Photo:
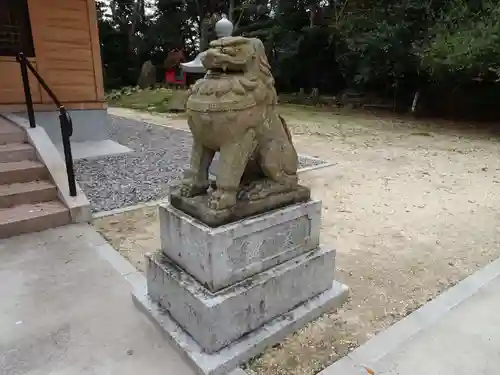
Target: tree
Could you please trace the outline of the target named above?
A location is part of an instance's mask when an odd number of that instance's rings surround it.
[[[321,92],[336,93],[345,87],[371,92],[381,96],[396,96],[405,98],[430,85],[447,88],[451,85],[463,85],[472,82],[488,82],[494,86],[500,78],[500,0],[279,0],[113,0],[108,2],[98,1],[99,19],[107,88],[135,84],[141,63],[150,59],[159,66],[172,48],[182,48],[191,59],[200,51],[206,49],[210,40],[215,39],[214,26],[224,13],[235,25],[234,35],[257,37],[263,40],[280,91],[319,88]]]
[[[478,80],[495,81],[500,78],[500,2],[496,0],[486,0],[481,2],[460,0],[452,0],[444,10],[437,17],[435,25],[430,29],[428,41],[422,47],[420,51],[422,68],[426,70],[430,76],[437,80],[461,77],[460,80]]]

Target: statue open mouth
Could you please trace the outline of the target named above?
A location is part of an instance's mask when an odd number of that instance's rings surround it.
[[[245,57],[236,57],[216,51],[209,50],[205,55],[202,60],[203,64],[207,70],[218,71],[226,73],[241,73],[245,72],[248,61]]]
[[[254,54],[254,47],[249,39],[238,37],[226,37],[210,43],[210,47],[204,54],[202,58],[203,66],[208,70],[231,74],[238,73],[240,74],[246,72]]]

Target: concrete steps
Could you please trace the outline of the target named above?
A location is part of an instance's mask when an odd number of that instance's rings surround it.
[[[51,201],[42,203],[18,205],[10,208],[0,209],[0,238],[6,238],[17,235],[39,231],[68,224],[71,220],[69,210],[63,204],[58,201]]]
[[[0,145],[0,163],[21,161],[26,160],[36,160],[36,153],[34,147],[26,143],[10,143],[8,144]]]
[[[0,185],[0,208],[8,208],[19,205],[31,203],[38,203],[57,200],[57,187],[48,181],[33,181],[31,182]]]
[[[39,231],[71,223],[70,213],[67,207],[58,200],[57,188],[50,180],[50,175],[45,165],[36,160],[36,153],[34,148],[26,142],[26,135],[24,130],[0,117],[0,238],[5,238],[21,234]]]
[[[45,180],[49,178],[49,173],[45,166],[41,162],[26,160],[15,162],[0,163],[0,184],[8,184],[22,182],[28,182],[38,180]]]
[[[26,140],[26,134],[23,129],[20,128],[15,125],[8,122],[4,119],[0,118],[0,145],[3,145],[11,143],[24,143]]]

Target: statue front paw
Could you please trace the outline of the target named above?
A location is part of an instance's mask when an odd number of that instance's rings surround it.
[[[193,184],[189,182],[184,182],[181,187],[180,190],[180,195],[184,197],[192,197],[203,194],[207,191],[208,187],[209,186],[201,186]]]
[[[261,199],[263,198],[262,192],[263,190],[263,185],[257,182],[253,182],[247,185],[246,185],[240,190],[239,195],[239,199],[244,200],[249,200],[249,201]]]
[[[236,192],[232,192],[220,190],[215,190],[211,195],[209,199],[208,204],[209,208],[216,210],[221,210],[228,209],[232,207],[236,204]]]

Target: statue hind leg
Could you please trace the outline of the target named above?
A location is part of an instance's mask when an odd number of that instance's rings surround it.
[[[274,114],[272,117],[274,123],[270,126],[274,129],[276,136],[262,145],[260,152],[261,166],[266,175],[277,183],[287,186],[295,186],[298,182],[297,169],[298,171],[298,155],[293,145],[290,132],[285,121],[281,116]]]
[[[298,156],[294,147],[291,142],[291,138],[285,123],[279,116],[275,115],[274,119],[275,123],[273,124],[276,137],[268,139],[260,144],[259,153],[259,159],[261,168],[266,178],[254,182],[246,189],[245,194],[250,200],[262,199],[271,194],[277,194],[291,190],[298,185],[298,178],[297,174],[298,164]]]

